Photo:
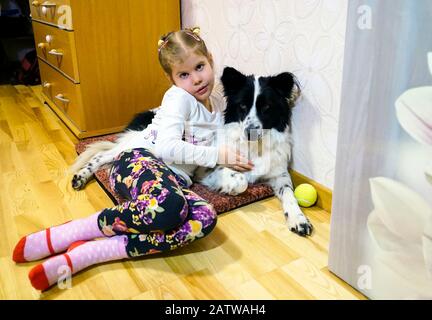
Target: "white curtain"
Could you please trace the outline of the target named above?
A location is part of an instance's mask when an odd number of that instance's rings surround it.
[[[348,6],[348,12],[335,178],[332,213],[329,266],[330,270],[371,298],[390,299],[432,298],[432,169],[432,0],[350,0]]]

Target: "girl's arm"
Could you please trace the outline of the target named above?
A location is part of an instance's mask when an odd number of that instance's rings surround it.
[[[155,154],[167,163],[188,164],[193,164],[206,167],[214,167],[218,159],[218,151],[217,147],[209,146],[199,146],[182,140],[187,125],[187,121],[190,117],[191,112],[196,106],[196,102],[193,97],[184,94],[164,98],[162,109],[159,114],[161,118],[159,123],[157,136],[155,146]]]

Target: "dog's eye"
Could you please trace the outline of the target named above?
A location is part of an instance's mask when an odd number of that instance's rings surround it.
[[[240,105],[240,109],[244,111],[248,108],[247,107],[246,105]]]
[[[269,110],[270,106],[269,105],[265,105],[263,107],[262,105],[261,111],[263,112],[267,112],[265,111]]]

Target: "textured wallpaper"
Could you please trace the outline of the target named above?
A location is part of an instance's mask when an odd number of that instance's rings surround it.
[[[301,83],[304,95],[294,110],[293,125],[293,138],[294,142],[292,167],[297,171],[328,187],[333,189],[335,167],[338,121],[341,87],[345,32],[347,13],[347,0],[182,0],[182,19],[184,27],[201,26],[202,35],[214,56],[217,75],[219,77],[224,66],[232,66],[247,74],[270,75],[286,71],[296,74]]]

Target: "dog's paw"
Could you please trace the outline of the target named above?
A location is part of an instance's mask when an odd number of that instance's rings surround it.
[[[286,220],[289,230],[299,235],[304,237],[309,236],[312,234],[313,230],[313,226],[308,219],[303,213],[299,213],[291,215],[285,213],[286,218],[287,216],[287,222]]]
[[[227,171],[225,176],[224,179],[224,188],[225,188],[224,192],[230,195],[231,195],[235,196],[244,192],[248,187],[248,182],[246,177],[243,173],[237,172],[234,171],[230,172]]]
[[[78,174],[75,174],[72,179],[72,188],[76,190],[80,190],[85,187],[86,182],[85,178],[82,176]]]

